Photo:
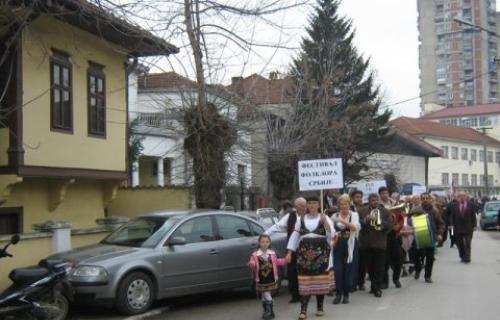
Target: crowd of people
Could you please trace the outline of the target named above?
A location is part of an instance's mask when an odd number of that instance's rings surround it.
[[[451,246],[457,245],[460,261],[466,264],[471,262],[471,244],[473,233],[476,229],[476,218],[477,204],[464,193],[460,192],[450,199],[425,193],[417,196],[400,197],[396,192],[389,194],[387,187],[381,187],[377,193],[369,194],[365,204],[362,191],[357,190],[337,196],[335,190],[328,190],[322,200],[316,194],[297,198],[294,203],[285,202],[282,207],[282,219],[259,237],[258,250],[253,254],[248,265],[255,274],[256,287],[261,296],[263,308],[263,319],[274,319],[273,299],[271,293],[277,286],[279,266],[286,266],[288,285],[291,296],[290,303],[300,303],[299,320],[306,319],[311,295],[316,297],[316,316],[324,316],[325,296],[334,296],[332,304],[349,304],[350,294],[355,291],[365,291],[367,276],[370,283],[370,294],[378,298],[382,297],[382,291],[390,287],[390,270],[392,270],[392,282],[396,288],[402,288],[400,277],[412,276],[419,281],[423,269],[425,282],[431,284],[436,251],[449,237]],[[276,232],[286,232],[288,241],[286,257],[279,257],[271,248],[271,235]]]

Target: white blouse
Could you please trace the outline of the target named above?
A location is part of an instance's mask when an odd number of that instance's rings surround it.
[[[313,217],[308,214],[306,214],[303,219],[304,220],[305,228],[310,232],[304,235],[300,235],[301,224],[302,219],[297,219],[295,226],[294,232],[292,234],[288,243],[287,249],[292,251],[296,251],[300,242],[301,238],[316,238],[325,237],[324,235],[320,235],[312,232],[317,229],[317,228],[320,223],[321,217],[319,214]],[[329,217],[325,216],[326,217],[325,222],[330,226],[330,230],[333,230],[333,223]],[[326,236],[327,242],[331,245],[332,234],[327,231]]]

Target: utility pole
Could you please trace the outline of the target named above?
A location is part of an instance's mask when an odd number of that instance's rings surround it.
[[[483,151],[484,157],[483,155],[484,171],[483,175],[484,177],[485,195],[489,197],[490,193],[489,194],[489,189],[488,168],[488,164],[487,145],[486,140],[484,140],[483,143]],[[490,129],[494,129],[491,127],[480,127],[476,129],[481,130],[481,131],[484,137],[486,137],[486,130]]]

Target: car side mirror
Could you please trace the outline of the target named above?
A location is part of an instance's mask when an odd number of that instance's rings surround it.
[[[15,245],[20,241],[20,237],[17,233],[15,236],[14,234],[11,238],[11,244]]]
[[[169,239],[167,243],[168,246],[181,246],[186,244],[186,238],[182,237],[174,237],[170,239]]]

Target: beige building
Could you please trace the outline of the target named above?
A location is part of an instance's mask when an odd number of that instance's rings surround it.
[[[420,77],[420,92],[422,96],[422,104],[434,103],[449,106],[457,106],[493,103],[499,101],[499,78],[496,65],[496,59],[498,52],[497,38],[486,32],[479,32],[471,27],[464,24],[456,23],[455,18],[495,31],[497,30],[496,0],[418,0],[419,55]]]
[[[489,195],[500,195],[500,141],[479,133],[475,129],[443,124],[427,120],[402,117],[390,122],[395,126],[437,148],[441,149],[441,157],[429,158],[427,185],[432,190],[440,189],[450,191],[453,184],[457,190],[463,190],[473,195],[480,196],[485,195],[484,165],[485,155],[483,149],[486,145],[486,158],[488,169],[488,175]]]
[[[49,220],[69,221],[75,228],[95,227],[95,219],[105,217],[106,208],[115,197],[121,182],[127,179],[127,74],[136,64],[138,57],[170,54],[177,52],[177,48],[85,1],[46,1],[28,14],[23,7],[12,7],[2,4],[0,16],[10,18],[6,20],[0,19],[0,43],[12,45],[0,47],[0,57],[7,57],[0,67],[0,94],[0,115],[0,234],[31,232],[33,223]],[[18,30],[4,27],[16,18],[19,22]]]

